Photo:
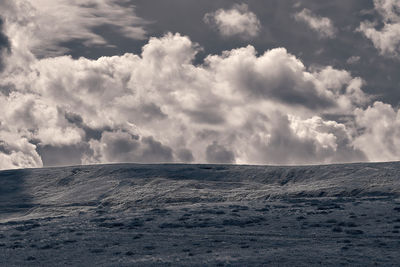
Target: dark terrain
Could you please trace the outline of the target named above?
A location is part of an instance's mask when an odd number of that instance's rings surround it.
[[[245,266],[251,265],[290,266],[337,265],[360,266],[400,266],[400,162],[288,167],[221,165],[151,165],[121,164],[0,171],[0,266],[125,266],[184,265]]]

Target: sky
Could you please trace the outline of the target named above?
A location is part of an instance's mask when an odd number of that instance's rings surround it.
[[[0,169],[124,162],[149,163],[208,163],[289,165],[400,160],[400,74],[400,2],[395,0],[304,0],[250,0],[246,1],[214,0],[0,0]]]

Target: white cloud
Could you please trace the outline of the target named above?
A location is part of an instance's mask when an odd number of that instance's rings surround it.
[[[374,0],[374,4],[377,11],[381,16],[383,21],[383,27],[380,29],[376,29],[376,23],[374,22],[366,21],[362,22],[357,30],[363,33],[367,38],[371,40],[375,47],[379,51],[381,55],[390,56],[399,56],[400,50],[400,2],[396,0]]]
[[[362,132],[356,137],[354,142],[355,146],[363,150],[369,159],[373,161],[388,161],[399,160],[400,156],[400,111],[394,109],[391,105],[380,102],[376,102],[365,110],[361,109],[357,109],[355,112],[355,120]]]
[[[302,119],[294,115],[284,115],[278,112],[272,118],[270,133],[266,142],[263,140],[257,140],[253,147],[258,147],[257,152],[253,156],[253,160],[258,163],[289,164],[302,164],[323,163],[361,161],[366,159],[362,151],[354,148],[351,137],[348,130],[345,125],[332,121],[325,121],[317,115],[307,119]]]
[[[6,68],[0,80],[3,85],[13,85],[12,94],[0,96],[0,121],[7,126],[0,133],[0,140],[8,144],[2,137],[2,133],[15,135],[16,140],[27,140],[38,146],[69,147],[73,146],[82,147],[81,163],[130,161],[141,162],[172,162],[176,161],[254,163],[313,163],[364,160],[363,154],[352,146],[352,138],[346,125],[321,119],[324,113],[351,115],[355,108],[369,99],[361,90],[362,80],[343,70],[337,70],[329,66],[316,70],[309,71],[301,61],[282,48],[271,49],[260,55],[250,46],[226,51],[219,55],[208,55],[202,65],[193,65],[194,57],[200,48],[187,37],[176,34],[168,34],[160,38],[151,38],[144,47],[141,55],[128,54],[91,60],[83,58],[76,59],[66,56],[36,60],[17,72],[11,65]],[[24,150],[27,156],[32,155],[31,151]]]
[[[7,26],[6,32],[8,36],[12,41],[13,49],[30,51],[39,56],[60,55],[68,52],[63,43],[74,40],[81,41],[84,45],[89,46],[97,45],[108,46],[109,44],[102,36],[94,31],[94,27],[99,27],[105,25],[112,26],[123,35],[129,38],[138,39],[146,39],[146,32],[143,27],[147,22],[135,15],[135,6],[122,6],[121,3],[129,4],[129,1],[124,0],[120,1],[112,0],[76,0],[72,1],[68,0],[5,0],[0,3],[2,14],[5,17]]]
[[[0,125],[0,169],[12,169],[16,168],[37,167],[42,167],[42,161],[39,155],[36,150],[36,146],[30,143],[28,139],[8,131],[5,131],[3,125]]]
[[[20,0],[0,2],[6,21],[4,29],[12,45],[11,53],[4,58],[6,65],[0,77],[0,169],[42,166],[43,162],[54,164],[72,163],[137,162],[196,162],[266,164],[301,164],[343,162],[370,160],[398,160],[400,144],[396,137],[400,133],[399,111],[388,104],[377,102],[365,109],[372,99],[361,90],[365,82],[360,77],[353,77],[349,71],[335,69],[331,66],[309,68],[284,48],[275,48],[259,54],[252,45],[223,52],[217,55],[207,55],[202,64],[194,64],[195,57],[201,47],[185,36],[169,33],[159,38],[151,37],[139,55],[129,53],[120,56],[104,57],[94,60],[61,56],[39,59],[36,55],[52,50],[59,51],[61,42],[75,38],[83,39],[89,44],[108,44],[90,30],[96,23],[120,26],[122,33],[133,38],[143,38],[135,29],[141,29],[143,21],[135,16],[133,8],[108,10],[117,3],[110,0],[92,1],[88,6],[79,1],[58,0],[57,5],[71,5],[73,14],[69,19],[67,9],[55,10],[53,14],[66,19],[62,26],[55,22],[56,31],[42,24],[50,24],[49,11],[44,15],[38,5],[42,4],[51,9],[54,2]],[[237,35],[247,38],[256,36],[260,30],[259,21],[246,5],[235,5],[231,10],[219,10],[205,16],[218,26],[216,18],[221,22],[220,34]],[[385,26],[399,24],[398,15],[393,6],[394,2],[381,0],[374,2],[385,18]],[[337,30],[323,18],[301,11],[312,19],[315,30],[328,38]],[[327,120],[328,116],[347,118],[345,123]],[[54,36],[50,38],[41,37],[45,32]],[[355,56],[348,63],[357,61]]]
[[[375,9],[383,16],[383,19],[387,22],[400,22],[400,3],[396,0],[374,0]]]
[[[231,36],[238,36],[244,39],[248,39],[256,37],[260,33],[261,24],[259,20],[255,14],[249,10],[247,4],[235,4],[232,8],[227,10],[219,9],[215,12],[207,13],[204,17],[204,22],[216,28],[222,36],[228,37]]]
[[[360,89],[362,83],[359,78],[353,79],[347,71],[334,69],[329,66],[311,73],[306,68],[301,61],[294,56],[288,53],[285,48],[277,48],[267,51],[262,55],[258,56],[253,46],[246,47],[224,52],[222,56],[217,55],[207,57],[205,61],[213,72],[216,73],[216,78],[230,90],[229,93],[237,95],[241,97],[253,97],[254,99],[277,100],[283,104],[304,106],[310,109],[322,109],[332,111],[339,106],[341,111],[350,110],[355,102],[364,102],[367,98]],[[220,94],[225,95],[228,93],[225,88]],[[342,94],[340,90],[344,88],[346,93]]]
[[[348,58],[346,62],[346,63],[351,65],[352,64],[357,64],[360,60],[361,58],[358,56],[352,56]]]
[[[336,36],[337,30],[330,19],[326,17],[322,17],[317,15],[313,13],[312,12],[311,10],[304,8],[303,10],[297,13],[296,13],[294,17],[296,21],[304,22],[305,23],[314,31],[318,33],[321,38],[333,38]]]
[[[400,47],[400,23],[392,24],[385,24],[384,28],[380,30],[375,30],[375,23],[366,22],[362,22],[358,30],[364,33],[364,35],[372,41],[376,49],[378,49],[381,54],[387,56],[393,55],[398,56]]]

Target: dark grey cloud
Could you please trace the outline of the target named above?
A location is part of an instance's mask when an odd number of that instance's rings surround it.
[[[218,144],[218,142],[214,141],[213,143],[207,146],[206,151],[206,156],[207,162],[212,163],[235,163],[235,157],[234,153],[226,148],[222,145]]]
[[[0,153],[4,153],[4,154],[9,155],[13,152],[12,151],[8,144],[5,141],[1,140],[0,141]]]
[[[206,106],[201,109],[202,110],[186,111],[186,112],[193,120],[200,123],[213,124],[220,124],[224,123],[225,120],[221,115],[217,109],[213,108],[214,107],[209,108]]]
[[[311,81],[305,81],[303,76],[297,72],[292,72],[292,66],[289,65],[285,66],[278,66],[279,62],[275,62],[276,66],[282,68],[275,78],[277,82],[268,84],[263,73],[259,73],[245,70],[238,74],[241,82],[241,86],[245,88],[249,88],[249,92],[256,98],[272,98],[278,101],[292,105],[300,105],[312,109],[327,108],[335,106],[335,102],[324,95],[319,95],[316,89],[316,85]]]
[[[143,150],[143,157],[142,162],[171,162],[175,159],[173,159],[172,149],[169,147],[164,145],[150,136],[151,137],[146,137],[142,138],[142,142],[145,147]]]
[[[147,103],[149,104],[144,104],[141,108],[142,113],[146,114],[145,115],[145,118],[149,120],[156,119],[163,119],[167,118],[167,114],[163,113],[160,107],[154,103]]]
[[[177,152],[177,156],[179,161],[181,162],[188,163],[193,162],[195,160],[192,153],[189,149],[183,148],[184,149],[179,149]]]
[[[4,67],[4,57],[6,53],[10,53],[11,47],[10,42],[7,36],[5,35],[4,30],[4,22],[2,18],[0,16],[0,71],[2,71]]]
[[[76,145],[61,146],[43,145],[37,145],[37,151],[41,158],[44,166],[59,166],[78,165],[82,165],[82,160],[81,162],[82,156],[86,153],[90,153],[89,145],[85,143],[81,143]]]
[[[92,139],[98,140],[101,139],[102,133],[106,131],[111,131],[113,130],[109,127],[105,127],[97,129],[89,127],[89,126],[84,123],[82,116],[73,112],[65,112],[65,119],[70,123],[81,129],[85,132],[85,140],[88,141]]]
[[[99,161],[102,162],[127,162],[150,163],[159,163],[172,162],[174,161],[173,150],[169,147],[156,140],[152,136],[142,137],[122,131],[117,132],[103,132],[102,137],[100,141],[92,141],[90,144],[90,149],[92,149],[92,155],[88,157],[86,163]]]
[[[65,115],[66,120],[70,123],[75,124],[79,127],[82,127],[83,123],[83,118],[78,114],[76,114],[72,112],[66,112]]]

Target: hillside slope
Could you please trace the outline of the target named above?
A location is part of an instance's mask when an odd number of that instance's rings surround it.
[[[271,166],[209,165],[147,165],[125,164],[81,166],[35,169],[0,171],[0,266],[190,266],[256,266],[260,265],[283,266],[336,266],[341,265],[364,266],[399,266],[400,232],[400,162],[376,163],[281,167]]]
[[[185,203],[234,201],[292,197],[344,197],[367,196],[400,196],[400,162],[389,163],[368,163],[304,166],[252,166],[230,165],[185,165],[163,164],[156,165],[124,164],[80,166],[36,169],[10,170],[0,172],[0,218],[17,212],[31,213],[63,207],[65,212],[82,207],[89,207],[101,205],[118,209],[128,209],[132,207],[180,204]]]

